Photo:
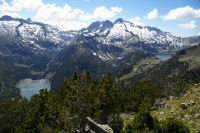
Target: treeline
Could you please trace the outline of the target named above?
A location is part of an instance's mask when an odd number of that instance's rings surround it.
[[[40,91],[40,94],[33,95],[30,101],[25,98],[18,98],[6,100],[0,104],[0,132],[65,132],[74,132],[78,130],[83,133],[87,123],[86,118],[88,116],[100,123],[108,124],[113,128],[114,132],[120,133],[121,132],[129,133],[140,132],[150,132],[173,133],[173,132],[180,133],[189,132],[188,128],[178,121],[170,119],[163,122],[160,122],[151,116],[150,112],[156,98],[162,97],[161,92],[162,88],[154,86],[150,81],[140,81],[134,84],[130,89],[123,93],[122,90],[109,73],[105,77],[100,80],[93,80],[89,71],[88,71],[82,74],[75,72],[72,78],[65,78],[61,87],[56,94],[51,93],[44,89]],[[123,125],[123,120],[119,114],[123,112],[135,112],[136,114],[132,122],[127,125]]]

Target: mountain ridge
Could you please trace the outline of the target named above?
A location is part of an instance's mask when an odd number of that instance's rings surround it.
[[[30,19],[13,18],[6,15],[0,18],[0,28],[2,32],[0,32],[0,38],[6,38],[6,35],[9,35],[12,39],[17,40],[18,45],[24,45],[28,47],[32,47],[34,49],[40,49],[58,51],[68,45],[72,42],[77,40],[82,35],[86,36],[90,36],[94,38],[97,42],[101,42],[101,44],[106,45],[114,45],[122,48],[126,51],[131,48],[138,48],[142,49],[145,47],[149,47],[155,49],[160,52],[167,51],[176,51],[190,46],[197,45],[200,40],[200,36],[191,37],[183,38],[174,36],[168,32],[164,32],[159,29],[155,27],[143,26],[139,26],[135,25],[131,22],[124,20],[120,18],[113,22],[108,20],[102,21],[97,21],[92,23],[86,28],[81,29],[77,31],[62,31],[55,27],[50,25],[39,22],[35,22]]]

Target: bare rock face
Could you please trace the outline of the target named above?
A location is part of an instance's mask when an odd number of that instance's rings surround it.
[[[184,103],[181,103],[180,107],[183,109],[186,109],[190,106],[194,106],[195,104],[195,102],[191,100]]]
[[[195,118],[200,119],[200,113],[196,113],[198,114],[195,114]]]
[[[158,108],[164,107],[167,102],[168,101],[164,98],[160,99],[158,99],[155,104],[155,109],[160,109]]]
[[[97,123],[89,117],[87,117],[88,123],[88,127],[87,125],[86,130],[88,133],[92,133],[90,132],[95,133],[114,133],[114,132],[110,126],[106,125],[102,125]]]
[[[189,106],[185,103],[181,103],[180,106],[182,109],[187,109],[188,107]]]
[[[191,106],[195,105],[195,102],[191,100],[190,99],[189,105]]]

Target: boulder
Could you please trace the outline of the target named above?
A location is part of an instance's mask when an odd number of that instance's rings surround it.
[[[90,132],[101,133],[114,133],[114,132],[111,127],[110,127],[107,125],[102,125],[97,123],[89,117],[87,117],[88,125],[90,127],[87,127],[88,131],[90,128]]]
[[[196,113],[198,114],[195,114],[195,118],[200,119],[200,113]]]
[[[196,105],[195,104],[195,102],[191,100],[190,99],[190,104],[189,102],[190,106]]]
[[[182,109],[187,109],[188,107],[189,106],[185,103],[181,103],[180,106]]]

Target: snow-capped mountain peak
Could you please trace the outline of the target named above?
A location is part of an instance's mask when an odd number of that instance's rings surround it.
[[[7,15],[0,18],[0,37],[6,39],[8,35],[11,40],[15,40],[17,45],[22,46],[24,46],[35,49],[46,49],[57,50],[64,47],[64,46],[68,45],[77,33],[78,32],[66,32],[60,31],[56,28],[52,26],[38,22],[36,22],[32,21],[29,17],[27,20],[19,18],[13,18]]]
[[[103,22],[98,21],[93,23],[87,28],[82,31],[87,35],[93,36],[97,41],[107,45],[113,45],[121,47],[128,47],[136,45],[139,43],[143,45],[138,47],[153,47],[159,50],[159,51],[168,50],[175,50],[189,46],[188,41],[186,41],[179,37],[174,36],[168,32],[164,32],[159,29],[154,27],[144,26],[140,26],[136,25],[131,22],[122,19],[122,18],[118,18],[113,24],[111,21],[101,21]],[[191,44],[194,45],[196,44]]]
[[[139,26],[132,23],[121,18],[117,19],[114,23],[108,20],[104,21],[100,21],[94,22],[87,27],[78,31],[62,31],[55,27],[50,25],[39,22],[35,22],[30,19],[13,18],[9,16],[3,16],[0,20],[0,38],[9,41],[14,40],[17,45],[34,49],[39,50],[51,50],[56,51],[62,49],[73,41],[78,41],[82,44],[90,45],[90,47],[96,47],[95,49],[96,55],[100,54],[102,58],[104,54],[104,49],[108,49],[108,47],[114,49],[121,49],[117,51],[123,52],[122,51],[126,52],[133,49],[140,49],[157,52],[166,50],[173,51],[190,46],[195,45],[199,42],[199,38],[193,38],[195,37],[187,38],[182,38],[174,36],[168,32],[164,32],[154,27],[143,26]],[[108,51],[115,51],[113,50],[107,50],[108,55],[109,59],[113,54]],[[93,41],[88,41],[89,38]],[[82,39],[79,39],[82,35]],[[83,36],[87,36],[85,39]],[[95,44],[97,46],[91,46]],[[87,42],[92,43],[91,45]]]

